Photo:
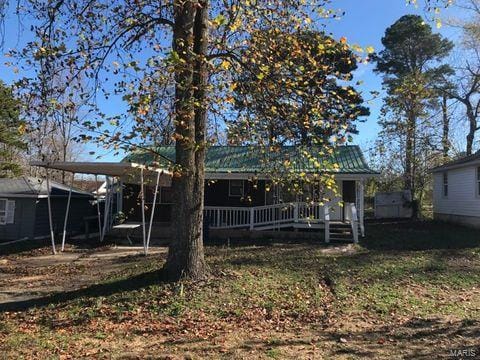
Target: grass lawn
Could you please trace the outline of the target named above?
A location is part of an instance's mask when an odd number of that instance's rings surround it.
[[[358,245],[333,245],[328,247],[316,243],[272,244],[268,246],[206,247],[211,276],[202,283],[165,284],[161,282],[159,272],[165,257],[165,253],[129,258],[106,275],[98,268],[96,281],[85,288],[53,295],[25,305],[23,310],[0,311],[0,358],[76,358],[250,359],[413,358],[433,359],[448,356],[451,349],[466,349],[472,346],[480,356],[480,231],[438,223],[414,223],[371,224],[367,228],[367,237]],[[52,264],[47,270],[73,282],[87,269],[69,272]],[[29,255],[26,251],[0,257],[7,260]]]

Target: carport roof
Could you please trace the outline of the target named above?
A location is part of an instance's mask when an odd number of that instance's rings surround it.
[[[91,174],[96,175],[116,176],[121,177],[136,174],[140,168],[144,167],[145,172],[161,172],[165,174],[169,174],[168,170],[152,167],[145,167],[144,165],[131,162],[120,162],[122,163],[115,162],[49,162],[33,161],[29,165],[75,173]]]
[[[140,183],[141,169],[143,169],[143,174],[147,181],[152,181],[159,172],[160,174],[160,184],[163,186],[168,186],[171,181],[172,173],[166,169],[151,165],[146,165],[133,162],[50,162],[33,161],[29,165],[42,167],[47,169],[51,169],[70,172],[70,173],[98,175],[116,177],[120,178],[130,183]]]

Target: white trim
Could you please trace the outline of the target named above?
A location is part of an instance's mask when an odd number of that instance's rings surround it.
[[[15,209],[16,203],[15,205],[15,200],[7,200],[6,207],[6,224],[14,224],[15,222]]]
[[[5,206],[3,211],[2,209],[2,213],[4,213],[4,215],[1,215],[0,218],[0,225],[5,226],[3,225],[7,225],[8,207],[8,202],[9,200],[5,198],[1,198],[0,201],[5,202]]]
[[[34,199],[43,198],[47,198],[47,195],[32,195],[20,194],[16,194],[0,193],[0,197],[3,198],[30,198]]]
[[[36,195],[18,194],[0,193],[0,197],[3,198],[19,198],[38,199],[47,199],[49,195]],[[72,193],[72,198],[79,198],[88,199],[88,198],[87,194],[83,195],[75,195],[75,193]],[[68,194],[66,195],[50,195],[50,198],[54,199],[55,198],[67,198]]]

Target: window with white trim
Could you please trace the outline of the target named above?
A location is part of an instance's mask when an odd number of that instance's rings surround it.
[[[0,225],[5,225],[6,223],[7,200],[5,199],[0,199]]]
[[[476,184],[477,196],[479,196],[480,198],[480,166],[477,167],[476,180]]]
[[[0,225],[12,224],[14,223],[15,205],[15,201],[13,200],[4,199],[0,199]]]
[[[448,197],[448,172],[444,172],[443,175],[443,195],[444,197]]]
[[[244,181],[242,180],[229,180],[229,196],[232,197],[243,197],[244,195]]]

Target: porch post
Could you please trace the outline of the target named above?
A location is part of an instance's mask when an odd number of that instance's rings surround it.
[[[141,193],[142,219],[142,232],[144,249],[145,255],[147,254],[146,239],[146,235],[145,214],[145,197],[144,176],[144,168],[142,165],[141,170]]]
[[[108,228],[108,221],[110,214],[109,215],[111,197],[110,188],[110,179],[107,175],[106,178],[106,189],[104,205],[104,216],[103,229],[101,233],[101,236],[100,241],[103,242],[105,234]]]
[[[146,253],[148,253],[148,250],[151,236],[152,226],[154,218],[154,214],[156,206],[157,195],[158,191],[159,183],[161,172],[157,170],[157,176],[155,189],[152,208],[151,213],[149,227],[147,238],[146,247]]]
[[[325,233],[325,242],[328,243],[330,242],[330,219],[329,208],[328,204],[325,204],[324,209],[324,215]]]
[[[54,255],[58,252],[56,252],[55,241],[55,237],[53,227],[52,213],[51,204],[51,195],[49,177],[49,172],[47,167],[46,170],[46,175],[47,195],[47,201],[48,209],[49,223],[51,239],[52,247],[52,251]]]
[[[71,200],[72,190],[73,189],[75,173],[72,173],[72,177],[68,196],[67,205],[64,222],[63,232],[61,250],[63,253],[64,249],[66,237],[66,232],[68,220],[69,213]]]
[[[116,208],[117,214],[123,211],[123,182],[120,177],[119,179],[118,177],[117,186],[117,210]]]
[[[254,228],[254,209],[252,206],[250,209],[250,230],[253,230]]]
[[[102,232],[102,228],[101,217],[99,201],[99,197],[98,190],[99,192],[98,181],[98,176],[99,175],[95,174],[95,183],[97,188],[96,192],[96,196],[97,210],[98,224],[99,238],[101,241]]]
[[[364,180],[360,180],[359,185],[359,218],[361,234],[362,237],[365,237],[364,217]]]

